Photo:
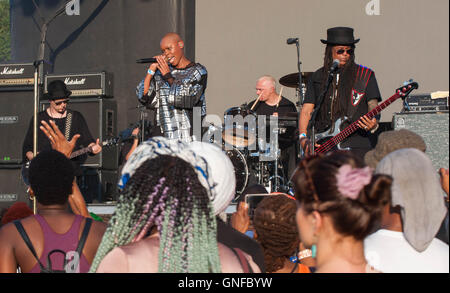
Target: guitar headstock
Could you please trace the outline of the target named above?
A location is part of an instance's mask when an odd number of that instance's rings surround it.
[[[418,89],[419,86],[417,82],[414,82],[411,78],[409,81],[405,81],[402,87],[398,88],[396,91],[397,94],[403,99],[407,97],[413,90]]]

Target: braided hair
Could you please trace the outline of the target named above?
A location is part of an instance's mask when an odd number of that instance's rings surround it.
[[[95,272],[102,259],[115,247],[138,241],[145,237],[150,228],[156,226],[160,234],[160,244],[158,262],[158,272],[192,273],[205,272],[221,272],[216,236],[216,224],[214,215],[207,191],[201,184],[195,171],[191,165],[178,157],[167,155],[160,155],[155,158],[146,160],[133,174],[120,194],[116,210],[110,221],[89,272]]]
[[[294,255],[298,248],[299,244],[299,238],[296,223],[296,201],[283,194],[278,195],[273,195],[265,197],[257,206],[253,220],[253,225],[256,231],[257,236],[256,240],[260,243],[263,249],[266,268],[267,272],[271,273],[283,268],[286,259]]]

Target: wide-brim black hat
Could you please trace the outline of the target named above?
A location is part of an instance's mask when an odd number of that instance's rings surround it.
[[[321,42],[325,44],[332,45],[343,45],[350,46],[356,44],[361,39],[354,39],[353,30],[354,32],[353,28],[347,27],[335,27],[327,30],[327,40],[325,40],[321,39]]]
[[[47,93],[43,95],[43,98],[50,100],[63,99],[68,97],[73,93],[69,90],[68,90],[65,84],[62,80],[56,80],[49,83],[47,89]]]

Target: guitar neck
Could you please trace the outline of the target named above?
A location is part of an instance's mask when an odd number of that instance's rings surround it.
[[[84,154],[92,152],[92,147],[85,147],[87,148],[83,148],[74,152],[70,155],[70,159],[72,159],[79,156],[84,155]]]
[[[358,124],[358,120],[351,124],[338,134],[316,149],[316,153],[325,153],[327,152],[341,142],[346,138],[352,134],[359,128]],[[401,97],[398,93],[396,93],[388,99],[366,114],[368,118],[372,119],[382,111],[396,100]]]

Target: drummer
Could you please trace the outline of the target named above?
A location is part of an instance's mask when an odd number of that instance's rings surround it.
[[[256,87],[256,94],[258,95],[259,99],[251,101],[248,105],[248,108],[253,110],[257,115],[264,115],[268,116],[272,115],[281,117],[284,114],[297,112],[296,105],[276,91],[277,83],[274,77],[268,75],[264,75],[257,80]],[[281,152],[280,159],[285,173],[284,177],[289,179],[296,166],[296,157],[295,144],[296,142],[294,138],[295,128],[291,131],[287,131],[286,134],[279,136],[279,145]],[[265,131],[268,138],[269,136],[269,128]]]
[[[278,94],[276,90],[276,80],[272,76],[266,75],[261,77],[257,80],[256,87],[256,93],[259,97],[258,101],[253,109],[257,115],[271,115],[278,116],[279,113],[297,112],[296,106],[290,101],[284,97]],[[251,108],[254,104],[256,100],[253,100],[247,105]]]

